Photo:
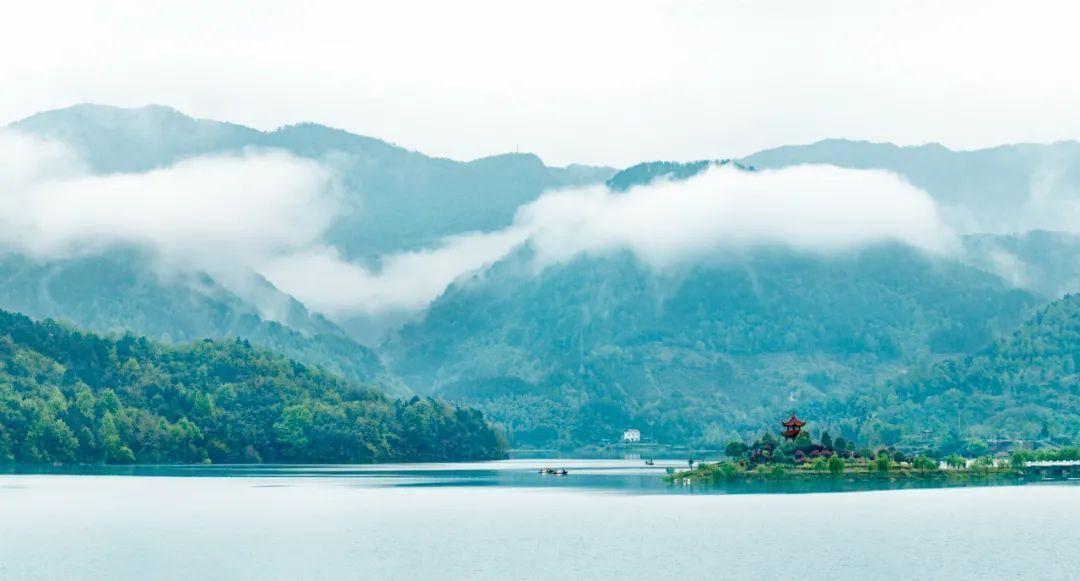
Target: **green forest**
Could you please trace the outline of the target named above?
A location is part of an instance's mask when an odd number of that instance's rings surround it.
[[[408,326],[384,348],[390,368],[416,389],[432,385],[441,397],[479,407],[493,421],[498,422],[517,446],[568,447],[600,443],[633,426],[659,442],[715,445],[762,430],[778,415],[828,402],[846,402],[852,394],[865,393],[908,370],[926,369],[939,360],[971,354],[1020,325],[1044,300],[1032,293],[1012,288],[998,278],[953,261],[936,259],[897,245],[883,245],[847,255],[823,257],[781,249],[768,249],[719,257],[706,264],[656,271],[628,254],[580,258],[533,274],[527,254],[505,259],[474,280],[459,281],[432,305],[422,321]],[[842,416],[861,426],[863,415]]]
[[[170,346],[130,334],[112,338],[81,331],[50,320],[36,322],[24,316],[0,311],[0,463],[136,463],[379,462],[402,461],[484,460],[506,457],[504,440],[476,410],[452,406],[429,397],[393,401],[376,390],[252,346],[245,340],[206,340]]]
[[[912,440],[927,435],[937,439],[935,445],[943,450],[979,454],[983,441],[996,439],[1051,442],[1066,445],[1075,441],[1075,425],[1080,419],[1080,294],[1072,294],[1050,304],[1016,330],[969,356],[944,360],[924,370],[908,373],[879,388],[855,394],[843,401],[835,402],[808,410],[830,419],[846,433],[872,443]]]

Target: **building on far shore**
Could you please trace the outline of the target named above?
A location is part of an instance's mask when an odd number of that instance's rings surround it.
[[[622,438],[623,443],[637,443],[641,441],[641,432],[637,429],[626,429],[623,433]]]

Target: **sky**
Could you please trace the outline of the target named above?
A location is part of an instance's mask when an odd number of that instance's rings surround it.
[[[1080,138],[1080,76],[1074,73],[1080,58],[1080,6],[1073,2],[919,1],[890,2],[726,0],[674,2],[323,2],[159,2],[145,1],[60,2],[45,0],[6,5],[0,29],[0,125],[41,111],[87,101],[128,107],[160,103],[199,117],[231,121],[264,129],[309,120],[380,138],[433,155],[467,159],[514,150],[535,152],[550,164],[586,163],[625,166],[644,160],[738,157],[763,148],[836,137],[915,144],[934,141],[962,149],[1025,141],[1042,142]]]

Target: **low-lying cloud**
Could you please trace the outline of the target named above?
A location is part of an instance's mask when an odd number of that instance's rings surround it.
[[[561,261],[582,253],[597,253],[628,248],[645,261],[658,266],[692,259],[731,246],[778,245],[818,252],[834,252],[885,241],[898,241],[934,253],[952,252],[958,243],[953,231],[941,221],[931,196],[886,171],[841,169],[833,166],[807,165],[778,170],[753,172],[718,166],[685,181],[663,181],[617,194],[601,188],[553,193],[522,209],[516,222],[530,231],[541,262]]]
[[[513,224],[503,230],[448,237],[436,248],[383,256],[377,270],[348,261],[324,237],[343,204],[333,166],[272,150],[247,150],[237,153],[192,158],[161,169],[135,174],[93,175],[71,150],[58,143],[9,131],[0,131],[0,249],[48,259],[103,252],[120,244],[147,248],[169,269],[205,271],[227,282],[230,275],[258,273],[314,310],[339,318],[422,310],[461,275],[483,268],[528,242],[540,268],[585,254],[595,255],[628,250],[655,267],[697,260],[738,246],[779,245],[825,254],[885,241],[902,242],[931,253],[950,253],[958,243],[952,231],[942,222],[932,198],[891,173],[811,165],[756,173],[716,167],[685,181],[663,181],[617,193],[600,186],[550,192],[519,210]]]
[[[0,135],[0,246],[44,259],[97,253],[113,245],[134,245],[148,247],[164,260],[179,266],[217,271],[240,265],[255,266],[269,258],[308,247],[319,240],[336,213],[337,191],[333,177],[322,165],[277,151],[253,150],[235,154],[192,158],[168,167],[143,173],[92,175],[70,150],[59,144],[5,130]]]
[[[333,315],[374,314],[390,309],[412,311],[423,309],[457,278],[499,260],[525,241],[535,250],[535,266],[541,268],[585,254],[600,255],[627,249],[657,268],[698,259],[732,248],[760,245],[780,245],[818,253],[844,251],[879,242],[896,241],[936,254],[953,252],[959,244],[954,234],[940,219],[931,196],[888,172],[842,169],[830,166],[802,166],[774,171],[752,172],[717,167],[688,180],[656,183],[617,193],[600,186],[551,192],[519,210],[513,224],[504,230],[449,237],[439,248],[387,256],[378,272],[346,262],[333,248],[323,247],[306,254],[293,254],[272,262],[264,273],[270,280],[317,310]]]
[[[345,316],[353,314],[375,315],[385,311],[400,311],[413,312],[423,309],[461,275],[497,261],[527,239],[527,233],[517,227],[490,233],[477,233],[449,237],[436,249],[395,254],[384,257],[382,266],[377,272],[346,260],[334,248],[327,246],[313,248],[306,252],[284,255],[268,263],[262,272],[271,282],[290,293],[315,310],[334,316]]]

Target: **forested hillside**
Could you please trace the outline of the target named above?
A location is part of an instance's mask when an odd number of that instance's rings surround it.
[[[41,261],[14,255],[0,256],[0,309],[24,313],[37,319],[52,318],[70,322],[82,328],[104,333],[134,332],[157,340],[183,342],[206,338],[239,337],[307,364],[315,365],[361,382],[379,381],[384,388],[399,394],[406,394],[398,384],[385,378],[383,367],[374,352],[352,340],[338,326],[318,315],[310,313],[299,303],[266,283],[264,292],[272,320],[265,318],[264,313],[205,275],[158,274],[150,259],[135,251],[112,250],[107,256]]]
[[[37,323],[24,316],[0,311],[0,463],[131,463],[370,462],[397,461],[482,460],[505,457],[503,441],[476,410],[453,407],[433,399],[389,400],[380,392],[252,346],[244,340],[204,341],[172,346],[130,335],[110,339],[49,321]]]
[[[1027,317],[1043,300],[1029,292],[1013,289],[1000,279],[951,260],[928,257],[904,246],[888,245],[831,257],[780,249],[718,254],[712,262],[658,271],[638,262],[631,254],[583,258],[534,273],[525,252],[472,279],[461,281],[434,303],[423,320],[407,327],[387,347],[393,369],[414,386],[431,385],[447,398],[474,403],[503,425],[518,444],[563,445],[598,442],[631,425],[662,441],[721,441],[735,431],[757,429],[762,421],[797,406],[844,397],[902,372],[954,354],[974,352]]]
[[[997,438],[1024,440],[1057,439],[1070,443],[1076,438],[1075,427],[1080,420],[1080,294],[1072,294],[1052,303],[1013,332],[969,356],[943,361],[923,371],[914,371],[881,388],[858,394],[846,401],[826,406],[824,411],[848,434],[870,442],[917,438],[926,430],[935,436],[952,438],[954,447],[969,438],[986,440]]]

